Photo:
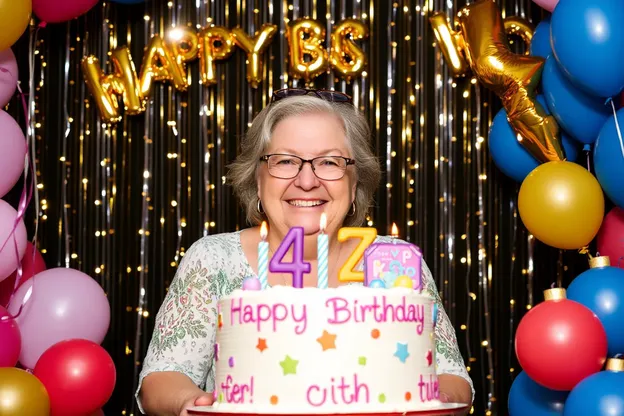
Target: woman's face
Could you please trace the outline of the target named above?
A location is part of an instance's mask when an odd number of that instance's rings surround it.
[[[281,179],[271,176],[266,162],[261,162],[258,174],[258,195],[269,222],[269,226],[277,229],[283,235],[291,228],[297,226],[303,227],[305,234],[310,235],[318,233],[320,229],[320,219],[322,212],[326,213],[328,222],[326,233],[333,234],[341,227],[344,219],[351,209],[352,203],[355,197],[356,177],[353,165],[347,167],[345,174],[341,179],[329,181],[320,179],[314,174],[310,163],[305,163],[297,176],[291,179]],[[285,154],[294,155],[309,160],[319,156],[340,156],[351,158],[342,124],[337,117],[324,113],[311,113],[285,118],[275,126],[269,147],[265,154]]]

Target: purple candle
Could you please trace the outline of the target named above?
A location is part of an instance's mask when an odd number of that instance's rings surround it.
[[[292,285],[296,288],[303,288],[303,275],[311,272],[311,264],[304,261],[304,231],[302,227],[292,227],[289,231],[275,253],[272,257],[269,264],[269,270],[273,273],[292,273]],[[283,260],[292,245],[292,262],[283,262]]]

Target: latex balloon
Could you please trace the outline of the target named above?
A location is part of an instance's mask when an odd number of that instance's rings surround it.
[[[22,275],[19,282],[18,287],[38,273],[43,272],[46,268],[45,261],[37,249],[29,242],[27,242],[25,252],[21,261],[22,271]],[[15,287],[15,281],[17,277],[17,272],[15,271],[6,279],[0,282],[0,306],[7,306]]]
[[[25,31],[29,24],[32,10],[32,2],[29,0],[0,0],[0,29],[0,51],[3,51],[15,44]]]
[[[521,144],[540,162],[565,160],[565,155],[559,135],[559,128],[553,117],[548,115],[536,99],[536,89],[539,83],[544,60],[538,57],[516,55],[510,51],[507,40],[500,11],[495,3],[490,0],[481,0],[467,6],[459,13],[458,18],[465,46],[464,51],[474,74],[483,85],[499,96],[507,113],[509,122],[522,138]]]
[[[226,59],[231,56],[235,48],[234,40],[228,28],[220,26],[212,26],[202,30],[199,36],[199,45],[200,71],[202,79],[202,83],[206,86],[214,85],[217,81],[216,68],[216,61]]]
[[[535,29],[531,42],[529,52],[530,50],[530,55],[535,56],[546,58],[552,54],[552,49],[550,43],[550,18],[546,17],[540,21]]]
[[[624,139],[621,135],[624,130],[624,108],[617,111],[617,120],[613,115],[609,117],[600,131],[595,146],[593,157],[596,177],[602,188],[612,202],[618,206],[624,208],[624,172]]]
[[[171,49],[159,35],[153,35],[146,48],[141,68],[140,85],[140,96],[145,98],[149,96],[153,82],[158,81],[170,82],[178,91],[186,91],[188,85],[186,75],[178,63]]]
[[[295,78],[300,79],[304,79],[307,83],[328,69],[328,59],[327,52],[322,44],[325,38],[325,28],[317,21],[305,18],[301,18],[293,21],[290,25],[288,30],[289,56],[289,66],[291,75]],[[310,58],[306,60],[306,55]]]
[[[540,165],[528,175],[521,185],[518,198],[518,208],[521,219],[528,230],[539,240],[545,244],[556,248],[573,250],[585,247],[594,239],[600,228],[604,214],[604,198],[602,189],[594,176],[580,165],[570,162],[550,162]]]
[[[607,120],[610,114],[610,107],[606,105],[604,99],[590,95],[581,90],[568,80],[560,70],[554,56],[548,56],[542,76],[542,89],[548,107],[563,130],[581,143],[592,144],[596,141],[600,130]]]
[[[145,104],[136,70],[128,48],[124,46],[113,50],[111,54],[111,62],[114,69],[113,73],[108,75],[104,74],[100,66],[99,61],[95,56],[88,56],[82,60],[82,68],[87,87],[94,98],[102,119],[109,123],[117,123],[121,118],[117,95],[122,97],[126,114],[134,115],[145,111]]]
[[[0,305],[0,367],[11,367],[15,366],[18,360],[21,348],[21,337],[19,328],[16,322],[4,307]]]
[[[19,361],[26,368],[33,368],[41,356],[49,347],[63,340],[77,338],[88,340],[98,343],[102,342],[108,330],[110,322],[110,307],[106,295],[98,283],[91,277],[77,270],[66,268],[52,268],[38,274],[18,288],[9,307],[9,312],[16,315],[22,305],[24,306],[20,314],[16,319],[22,335],[22,349]],[[30,291],[30,299],[24,300]]]
[[[110,398],[114,390],[116,379],[115,367],[112,359],[102,347],[90,341],[79,339],[61,341],[52,346],[42,355],[34,369],[34,374],[43,384],[46,388],[50,398],[51,416],[83,416],[93,413],[103,406]]]
[[[531,379],[546,388],[561,391],[569,391],[583,379],[601,370],[606,360],[607,348],[607,338],[603,326],[591,310],[576,302],[566,299],[564,289],[553,289],[544,292],[548,299],[532,308],[520,321],[515,338],[515,348],[519,364]]]
[[[520,372],[513,382],[509,395],[508,406],[509,416],[553,416],[562,415],[568,392],[555,391],[546,388],[536,383],[524,372]]]
[[[43,21],[49,23],[58,23],[68,21],[80,16],[86,13],[97,4],[98,0],[32,0],[33,13]]]
[[[4,108],[9,102],[15,93],[19,76],[17,62],[14,54],[11,48],[9,48],[3,51],[0,51],[0,108]]]
[[[610,258],[610,265],[624,269],[624,208],[614,207],[605,217],[597,237],[597,250],[599,254]]]
[[[42,383],[33,375],[23,370],[16,368],[9,367],[5,368],[0,368],[0,415],[5,416],[48,416],[50,412],[50,406],[48,393]]]
[[[624,3],[620,0],[565,0],[558,4],[551,17],[551,42],[554,54],[561,69],[573,83],[590,94],[600,97],[611,97],[620,93],[624,87],[624,71],[620,70],[622,56],[624,56],[624,36],[622,36],[621,28],[624,21]]]
[[[559,0],[533,0],[536,4],[548,11],[551,12],[554,10]]]
[[[584,305],[596,314],[605,329],[607,336],[609,356],[614,356],[624,351],[624,332],[622,328],[624,321],[624,270],[614,267],[610,267],[609,257],[595,257],[590,262],[591,268],[577,276],[568,287],[568,298]]]
[[[252,39],[242,28],[238,27],[232,29],[231,34],[236,45],[240,47],[247,55],[247,80],[253,88],[257,88],[262,79],[263,73],[262,74],[264,52],[269,45],[273,37],[277,31],[277,26],[266,22],[255,35]]]
[[[0,197],[4,196],[16,185],[24,171],[24,164],[26,153],[26,141],[25,136],[20,126],[13,117],[3,110],[0,110],[0,131],[3,133],[0,136],[0,146],[3,150],[0,153],[0,165],[2,168],[2,175],[0,175]],[[4,270],[0,270],[0,281],[9,276],[3,274]],[[0,245],[4,243],[4,239],[0,241]],[[0,253],[0,257],[6,253]]]
[[[17,268],[19,262],[24,255],[27,243],[27,233],[23,218],[15,226],[15,220],[17,217],[17,212],[13,207],[3,200],[0,200],[0,247],[5,241],[7,242],[4,250],[0,251],[0,280],[3,280],[11,275]],[[17,244],[17,254],[16,248],[15,244]]]
[[[354,77],[362,73],[366,66],[366,56],[362,49],[354,42],[368,37],[368,28],[362,21],[354,19],[345,19],[339,23],[333,28],[331,36],[331,49],[330,60],[332,67],[336,69],[340,75],[349,81]]]
[[[609,359],[606,370],[592,375],[580,382],[569,395],[564,408],[564,416],[624,416],[624,360]]]

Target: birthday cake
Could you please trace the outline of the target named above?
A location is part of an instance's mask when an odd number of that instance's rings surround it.
[[[278,287],[258,291],[237,290],[219,301],[219,314],[215,348],[216,369],[214,410],[225,413],[270,414],[401,413],[440,407],[438,381],[435,369],[434,300],[412,289],[402,288],[382,289],[360,286],[344,286],[333,289]]]

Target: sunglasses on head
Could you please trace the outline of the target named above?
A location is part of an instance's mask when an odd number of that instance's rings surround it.
[[[271,103],[275,102],[288,97],[310,95],[315,95],[320,98],[327,101],[339,103],[347,103],[352,104],[353,102],[352,97],[341,92],[326,90],[318,90],[298,88],[289,88],[275,91],[272,96]]]

